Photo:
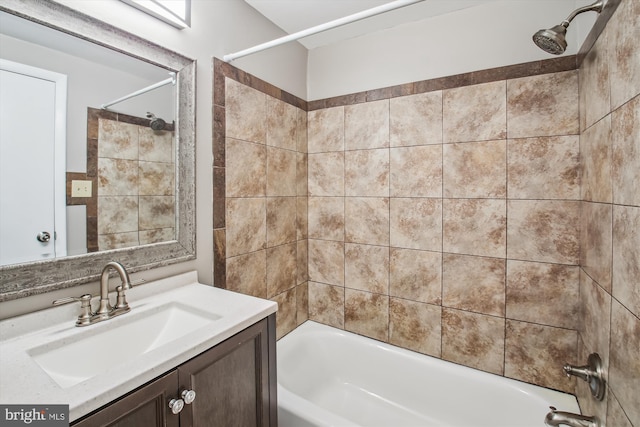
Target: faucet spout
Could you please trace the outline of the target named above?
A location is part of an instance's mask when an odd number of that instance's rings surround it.
[[[561,411],[557,411],[553,406],[549,408],[552,410],[545,416],[545,425],[553,427],[564,425],[572,427],[600,427],[601,425],[597,417],[593,417]]]
[[[109,301],[109,274],[111,269],[115,270],[118,274],[122,283],[118,288],[118,292],[120,295],[123,291],[131,288],[131,284],[129,276],[123,265],[118,262],[113,261],[106,264],[101,273],[100,286],[100,304],[96,314],[99,315],[108,315],[113,309]],[[125,301],[122,305],[119,297],[116,308],[122,308],[128,310],[128,306]]]

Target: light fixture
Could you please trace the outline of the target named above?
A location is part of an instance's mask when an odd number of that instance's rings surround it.
[[[190,27],[191,0],[119,0],[138,9],[179,29]]]

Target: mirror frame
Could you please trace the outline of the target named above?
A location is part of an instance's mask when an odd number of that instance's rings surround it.
[[[0,10],[133,57],[177,73],[176,126],[176,240],[132,247],[4,266],[0,266],[0,302],[67,288],[97,280],[104,265],[110,261],[120,261],[130,273],[195,259],[196,255],[195,218],[195,81],[196,61],[179,54],[63,5],[45,0],[2,0]]]

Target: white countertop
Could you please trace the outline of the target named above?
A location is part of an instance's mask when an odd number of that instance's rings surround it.
[[[127,291],[127,298],[132,311],[118,317],[85,327],[76,327],[75,322],[80,310],[78,302],[0,321],[0,402],[4,404],[70,404],[70,421],[74,421],[159,376],[275,312],[277,308],[277,303],[197,283],[197,272],[190,272],[135,287]],[[192,330],[185,326],[184,335],[167,345],[163,345],[134,358],[114,360],[98,375],[70,387],[63,388],[46,373],[30,355],[29,350],[62,340],[70,342],[88,331],[99,331],[109,327],[110,323],[139,312],[170,303],[188,301],[190,306],[220,316],[211,325]],[[126,344],[114,342],[114,346]],[[113,294],[110,301],[115,302]]]

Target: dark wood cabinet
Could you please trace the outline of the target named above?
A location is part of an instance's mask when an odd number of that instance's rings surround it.
[[[277,417],[275,339],[275,315],[271,315],[179,366],[175,369],[72,424],[76,427],[209,427],[217,425],[228,427],[277,427]],[[179,399],[184,390],[195,390],[196,396],[192,404],[186,404],[178,414],[173,414],[169,406],[171,399]]]

